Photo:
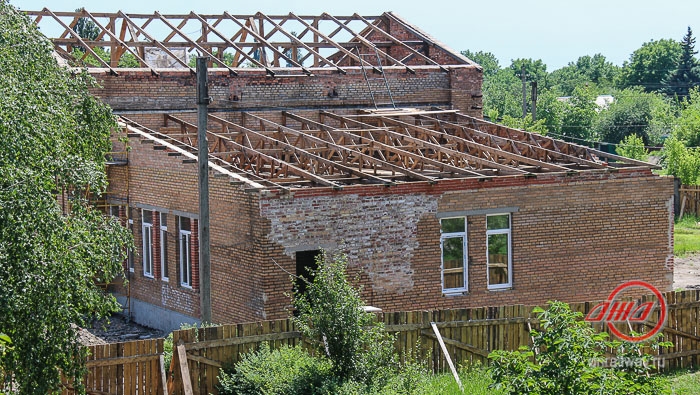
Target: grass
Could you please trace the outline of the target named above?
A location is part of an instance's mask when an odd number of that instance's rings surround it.
[[[475,395],[505,395],[505,393],[487,388],[493,382],[485,368],[464,368],[459,371],[460,379],[464,388],[463,394],[459,388],[451,373],[445,373],[431,376],[421,387],[420,393],[429,394],[452,395],[460,395],[464,394]]]
[[[679,371],[681,372],[675,372],[668,375],[672,395],[695,395],[700,393],[700,372]]]
[[[690,215],[686,215],[681,219],[676,221],[674,235],[674,254],[678,256],[683,256],[687,254],[700,251],[700,218]]]

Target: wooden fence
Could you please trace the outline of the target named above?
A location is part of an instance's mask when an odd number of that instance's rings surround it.
[[[109,344],[89,346],[90,355],[87,361],[88,373],[83,381],[85,387],[88,394],[141,395],[158,395],[163,394],[166,387],[163,360],[163,338]],[[64,383],[63,395],[71,395],[75,392],[69,383]]]
[[[700,217],[700,185],[682,185],[679,190],[680,214],[682,216],[688,214],[693,214],[696,216]]]
[[[447,367],[446,359],[431,328],[431,322],[435,322],[453,361],[460,363],[479,362],[488,364],[488,354],[496,349],[513,350],[531,343],[529,328],[538,324],[532,313],[533,306],[508,306],[432,311],[386,313],[377,315],[388,330],[396,334],[396,350],[401,354],[412,352],[429,361],[435,371],[445,371]],[[301,334],[288,319],[262,322],[177,331],[173,333],[174,346],[181,346],[174,351],[168,383],[168,393],[173,395],[190,393],[183,390],[183,384],[195,394],[217,394],[216,386],[219,369],[238,361],[244,353],[254,350],[263,342],[268,342],[274,348],[284,345],[295,345],[301,342]],[[674,345],[670,349],[662,350],[659,360],[665,370],[700,365],[698,322],[700,318],[700,290],[664,293],[668,306],[667,322],[663,331],[665,339]],[[586,314],[599,303],[596,302],[570,304],[572,309]],[[638,332],[649,331],[638,323],[633,329]],[[598,330],[609,330],[603,325],[596,325]],[[658,319],[659,309],[652,314]],[[653,298],[645,297],[642,301]]]

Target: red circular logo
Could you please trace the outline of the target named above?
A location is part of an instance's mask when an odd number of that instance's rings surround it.
[[[663,329],[666,320],[667,312],[667,307],[665,299],[660,291],[652,285],[646,282],[638,280],[634,280],[621,284],[613,290],[606,301],[599,304],[590,311],[585,318],[586,321],[593,322],[605,322],[611,333],[621,339],[632,342],[642,342],[652,337],[658,333]],[[621,332],[614,324],[619,323],[635,324],[647,322],[658,302],[660,310],[660,315],[658,321],[654,326],[652,330],[642,335],[636,336],[628,335]],[[634,287],[639,287],[648,289],[656,297],[657,301],[644,303],[617,301],[615,298],[625,290]]]

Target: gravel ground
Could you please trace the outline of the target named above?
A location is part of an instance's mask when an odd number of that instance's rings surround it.
[[[684,257],[676,257],[674,261],[674,282],[673,289],[700,289],[700,253],[696,253],[694,254],[689,254]]]
[[[79,336],[81,344],[90,345],[102,344],[163,337],[168,335],[162,331],[142,326],[133,322],[128,321],[121,315],[114,315],[107,320],[96,321],[91,328],[82,328],[79,332]]]

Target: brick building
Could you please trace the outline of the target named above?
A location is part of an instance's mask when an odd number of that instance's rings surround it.
[[[390,12],[374,17],[297,16],[159,15],[56,13],[46,10],[29,14],[43,17],[41,22],[90,18],[102,31],[94,41],[79,39],[69,31],[53,41],[61,53],[70,45],[110,48],[110,59],[91,71],[101,86],[93,91],[114,109],[123,127],[115,151],[130,147],[128,158],[116,156],[108,168],[110,185],[105,199],[112,214],[123,219],[133,230],[137,247],[127,265],[129,287],[119,289],[135,320],[155,327],[174,328],[181,322],[196,322],[201,318],[200,281],[210,281],[212,320],[219,323],[278,318],[288,315],[291,273],[304,274],[321,248],[348,254],[350,275],[362,285],[366,303],[389,311],[526,303],[603,299],[617,284],[634,279],[646,280],[663,290],[670,289],[673,269],[673,181],[653,174],[651,165],[481,120],[481,68]],[[187,61],[170,50],[184,47],[215,57],[209,75],[211,103],[208,121],[211,223],[211,277],[199,277],[195,76]],[[155,46],[182,68],[157,69],[141,54]],[[167,26],[165,38],[156,38],[142,29],[160,22]],[[116,66],[129,54],[141,67],[127,70]],[[183,33],[193,22],[202,34],[192,39]],[[226,22],[236,28],[224,32]]]

